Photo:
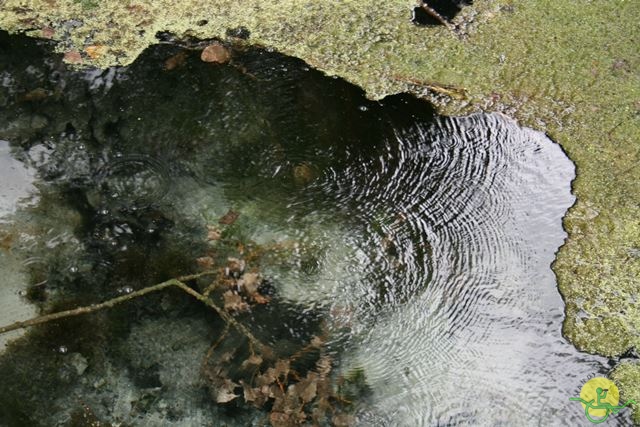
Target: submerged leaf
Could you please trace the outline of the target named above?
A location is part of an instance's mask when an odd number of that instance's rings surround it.
[[[239,386],[239,385],[227,379],[225,379],[222,385],[218,389],[216,396],[216,403],[227,403],[240,396],[234,393],[234,389]]]
[[[207,228],[207,240],[211,241],[215,241],[220,239],[221,237],[221,232],[216,226],[208,225]]]
[[[234,223],[238,218],[240,214],[234,210],[230,209],[226,214],[219,219],[219,223],[225,225],[230,225]]]
[[[264,390],[260,388],[255,388],[243,383],[243,396],[245,401],[251,403],[256,407],[262,407],[266,403],[269,398],[268,388]]]
[[[258,289],[262,281],[261,276],[257,273],[244,273],[238,281],[238,286],[244,289],[248,295],[252,296],[258,292]]]
[[[169,71],[174,69],[180,66],[184,63],[187,58],[187,54],[185,51],[181,51],[176,54],[170,57],[165,61],[164,65],[165,69]]]
[[[213,258],[208,256],[203,256],[205,257],[200,257],[196,259],[196,262],[199,268],[206,270],[210,270],[213,267],[215,262]]]
[[[269,419],[272,426],[275,427],[286,427],[291,425],[290,421],[290,417],[288,414],[281,412],[271,412]]]
[[[227,261],[228,261],[227,267],[225,269],[225,274],[228,276],[238,278],[244,270],[246,266],[245,261],[237,258],[229,257]]]
[[[352,416],[347,414],[337,414],[339,415],[335,415],[332,419],[332,422],[335,427],[348,427],[354,424],[355,420],[356,419]]]
[[[301,381],[295,385],[295,392],[301,400],[305,403],[309,403],[316,397],[317,393],[317,383],[318,379],[317,374],[309,373],[306,378]]]
[[[224,306],[225,310],[230,311],[243,311],[248,310],[249,306],[246,302],[243,301],[242,297],[233,291],[229,290],[223,294],[224,300]]]
[[[242,367],[245,368],[249,366],[259,366],[262,364],[263,360],[262,356],[257,355],[253,354],[255,355],[252,355],[242,363]]]

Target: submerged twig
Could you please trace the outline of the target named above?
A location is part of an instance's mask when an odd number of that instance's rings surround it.
[[[261,351],[267,352],[268,348],[263,344],[243,325],[236,320],[228,313],[214,303],[206,296],[201,294],[188,286],[184,282],[196,279],[208,275],[217,274],[217,272],[208,271],[200,273],[178,277],[167,281],[132,292],[128,294],[111,299],[101,303],[77,308],[49,314],[37,317],[24,321],[19,321],[6,326],[0,327],[0,335],[12,331],[26,328],[65,318],[86,314],[113,307],[119,304],[150,293],[155,292],[171,287],[176,287],[195,298],[214,310],[223,320],[228,325],[232,326],[247,338],[252,346],[256,347]]]
[[[448,96],[455,99],[465,99],[467,96],[467,92],[465,88],[448,85],[443,85],[433,82],[420,80],[414,78],[397,75],[394,75],[391,77],[395,80],[414,85],[423,87],[434,92],[444,95]]]
[[[114,298],[105,302],[63,311],[49,314],[41,316],[24,321],[19,321],[6,326],[0,327],[0,334],[41,324],[69,317],[95,312],[104,309],[113,307],[121,303],[141,296],[150,293],[158,291],[171,286],[175,286],[175,278],[168,281],[130,293],[126,295]]]
[[[209,360],[212,357],[213,353],[218,346],[226,337],[229,331],[230,327],[228,323],[225,328],[218,338],[209,348],[205,357],[203,361],[203,365],[205,365]]]
[[[425,1],[421,1],[420,6],[427,14],[446,27],[454,32],[455,27],[445,18],[434,9],[429,6]]]
[[[268,347],[263,344],[243,325],[235,319],[226,311],[219,307],[208,298],[179,281],[176,285],[184,291],[212,309],[228,324],[232,326],[249,340],[250,344],[256,347],[262,352],[268,352]]]

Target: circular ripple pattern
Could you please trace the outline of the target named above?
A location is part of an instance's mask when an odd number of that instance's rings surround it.
[[[194,258],[220,251],[220,258],[245,256],[243,248],[262,247],[267,254],[258,264],[245,260],[272,284],[275,296],[269,308],[281,313],[246,323],[280,346],[279,332],[292,325],[303,330],[322,315],[329,339],[328,350],[344,373],[363,372],[372,394],[358,403],[359,426],[507,425],[584,425],[583,409],[570,400],[589,376],[608,372],[607,360],[579,353],[560,336],[564,308],[550,266],[565,236],[560,220],[574,200],[569,188],[575,169],[559,147],[543,134],[523,127],[499,114],[481,114],[456,118],[438,117],[430,105],[404,94],[372,102],[357,87],[314,71],[300,61],[274,53],[249,48],[236,51],[229,66],[202,63],[199,53],[167,45],[150,48],[131,66],[101,71],[79,72],[67,70],[41,46],[0,32],[0,75],[11,89],[0,86],[0,97],[6,105],[0,112],[0,153],[5,165],[18,166],[0,186],[0,245],[12,246],[11,257],[0,249],[0,269],[11,285],[0,291],[0,306],[14,321],[30,314],[11,311],[29,286],[41,286],[65,306],[102,301],[192,270]],[[220,328],[168,294],[141,300],[123,316],[116,310],[86,321],[100,321],[102,331],[60,328],[47,338],[46,352],[26,335],[20,346],[0,354],[0,408],[10,408],[26,425],[67,423],[78,401],[108,422],[162,425],[251,425],[238,411],[221,410],[202,393],[201,358]],[[92,356],[81,380],[70,362],[81,353]],[[33,180],[39,195],[33,206],[20,203]],[[223,239],[205,242],[207,225],[220,228]],[[31,177],[13,156],[30,159],[38,173]],[[219,222],[230,209],[238,214],[232,225]],[[74,376],[51,377],[66,365]],[[624,425],[628,415],[622,414],[609,421]],[[0,425],[8,419],[0,409]]]
[[[149,156],[130,154],[108,162],[98,173],[96,185],[100,192],[103,205],[114,205],[124,208],[140,208],[147,207],[162,200],[167,192],[167,168],[160,162]]]
[[[354,286],[369,288],[372,283],[385,283],[383,290],[373,294],[364,290],[355,294],[366,295],[365,304],[358,302],[361,327],[354,328],[353,340],[358,349],[347,357],[346,369],[363,366],[374,391],[376,412],[362,413],[362,425],[368,425],[372,416],[396,425],[516,425],[545,423],[544,414],[553,413],[553,420],[568,424],[581,423],[581,415],[567,400],[591,372],[604,370],[605,360],[596,358],[586,360],[559,335],[563,307],[550,266],[565,236],[561,223],[562,216],[574,201],[569,188],[575,170],[558,145],[541,133],[523,128],[504,116],[479,114],[460,118],[439,118],[433,123],[420,123],[398,130],[375,158],[358,158],[343,170],[331,170],[319,186],[335,198],[337,209],[349,213],[362,231],[366,258],[358,261],[363,279]],[[350,299],[344,294],[338,300]]]

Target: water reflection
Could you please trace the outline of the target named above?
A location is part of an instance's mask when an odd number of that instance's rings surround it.
[[[521,127],[506,117],[489,113],[460,118],[438,117],[429,105],[404,94],[373,103],[360,90],[340,80],[327,78],[299,61],[258,50],[235,51],[233,65],[203,64],[196,53],[167,45],[150,48],[130,68],[70,72],[44,47],[26,39],[0,35],[1,98],[0,137],[11,141],[14,153],[9,161],[37,170],[40,198],[34,206],[7,205],[13,215],[2,231],[14,237],[16,257],[40,261],[26,264],[28,301],[44,310],[94,303],[194,270],[197,258],[245,257],[261,251],[258,268],[281,303],[239,317],[270,345],[284,348],[322,323],[327,332],[329,349],[343,373],[364,372],[371,394],[358,403],[355,422],[364,425],[549,425],[581,423],[584,412],[569,401],[589,375],[608,371],[607,360],[578,353],[559,334],[564,309],[549,265],[565,236],[560,219],[573,200],[569,190],[574,168],[559,147],[541,133]],[[200,360],[220,331],[222,322],[189,301],[168,293],[85,319],[36,330],[0,356],[0,369],[9,373],[0,388],[0,403],[13,409],[0,417],[5,423],[65,424],[82,404],[104,421],[155,425],[224,423],[261,426],[265,419],[243,408],[225,409],[213,404],[200,373]],[[182,51],[183,61],[167,70],[164,62]],[[0,306],[14,304],[3,297]]]

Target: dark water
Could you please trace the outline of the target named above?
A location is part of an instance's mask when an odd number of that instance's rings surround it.
[[[411,21],[418,25],[442,25],[441,21],[430,14],[421,6],[424,5],[437,13],[442,18],[448,21],[452,20],[462,9],[462,8],[473,4],[473,0],[431,0],[427,1],[420,1],[421,5],[414,8]]]
[[[589,377],[608,373],[608,360],[577,352],[560,334],[563,306],[550,265],[565,236],[560,219],[574,200],[569,188],[575,170],[558,145],[542,134],[495,113],[456,118],[437,116],[430,105],[404,94],[370,102],[358,88],[310,69],[300,61],[259,50],[236,51],[230,66],[201,63],[198,52],[169,45],[151,47],[131,67],[71,72],[44,44],[0,33],[0,269],[6,279],[0,290],[1,324],[48,312],[95,303],[198,269],[196,258],[206,255],[224,264],[228,256],[240,258],[263,275],[275,301],[238,317],[267,345],[279,348],[298,345],[322,330],[338,373],[363,372],[369,392],[351,406],[357,425],[586,425],[581,406],[569,400]],[[261,411],[214,403],[201,370],[202,357],[225,325],[215,314],[187,296],[171,290],[125,303],[115,309],[35,328],[14,340],[0,356],[0,425],[82,425],[80,413],[107,422],[141,425],[268,425]],[[223,237],[207,242],[207,225],[216,227]],[[623,413],[609,423],[628,424]],[[239,216],[223,225],[230,210]]]

